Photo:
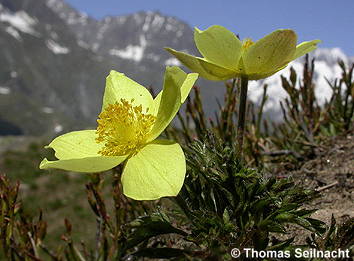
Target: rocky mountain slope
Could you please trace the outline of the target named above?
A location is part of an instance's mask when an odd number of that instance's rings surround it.
[[[118,70],[146,86],[152,86],[156,92],[160,90],[165,65],[179,65],[179,62],[164,51],[163,47],[167,46],[193,54],[197,54],[193,41],[193,32],[189,25],[173,17],[168,17],[156,12],[141,12],[126,16],[112,17],[96,20],[72,8],[62,0],[0,0],[0,135],[15,134],[38,135],[58,133],[69,130],[95,126],[95,120],[101,105],[105,78],[110,69]],[[328,88],[323,76],[331,79],[339,74],[339,67],[335,65],[337,58],[348,59],[339,49],[319,49],[314,54],[317,58],[316,65],[318,73],[319,93],[327,93]],[[197,84],[203,86],[204,103],[208,105],[207,111],[211,113],[217,97],[222,98],[223,90],[220,84],[201,81]],[[277,106],[279,97],[285,96],[279,90],[279,75],[267,79],[271,101],[268,106],[273,108]],[[251,99],[257,101],[261,92],[260,83],[252,82],[250,90]],[[302,66],[300,61],[296,61],[292,64],[299,72]]]

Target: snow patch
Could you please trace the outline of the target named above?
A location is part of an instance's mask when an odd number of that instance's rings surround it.
[[[10,74],[11,78],[17,78],[18,74],[16,71],[11,71]]]
[[[167,21],[172,24],[177,25],[181,22],[177,21],[174,17],[167,17]]]
[[[0,95],[7,95],[11,93],[11,91],[9,87],[1,86],[0,87]]]
[[[44,113],[51,114],[54,112],[54,109],[49,107],[43,107],[42,110]]]
[[[174,31],[177,29],[172,25],[167,23],[165,26],[165,29],[168,31]]]
[[[169,59],[165,61],[165,65],[168,66],[180,66],[182,65],[181,62],[177,59],[173,57],[169,58]]]
[[[65,13],[59,13],[59,17],[63,20],[66,20],[67,17]]]
[[[26,12],[22,11],[14,12],[16,13],[11,13],[7,11],[0,13],[0,22],[6,22],[10,24],[11,26],[24,33],[30,34],[37,37],[41,34],[35,31],[33,27],[37,24],[37,21],[26,13]]]
[[[114,56],[118,56],[124,59],[127,59],[132,60],[138,62],[142,60],[143,56],[147,43],[145,36],[141,35],[139,39],[140,43],[140,45],[129,45],[124,49],[121,50],[117,49],[111,49],[109,52],[110,55]]]
[[[79,24],[86,25],[88,20],[88,15],[85,13],[81,12],[77,12],[68,6],[61,0],[47,0],[47,1],[46,5],[52,10],[59,15],[59,17],[67,23],[67,24],[72,25]]]
[[[54,127],[54,131],[55,133],[59,133],[63,131],[63,126],[59,124],[56,124]]]
[[[62,1],[58,0],[48,0],[46,4],[48,7],[55,11],[58,11],[64,7],[64,3]]]
[[[102,20],[106,23],[110,23],[112,21],[112,17],[108,16],[106,17]]]
[[[47,40],[46,43],[47,47],[55,54],[66,54],[70,52],[70,49],[66,47],[60,45],[54,41],[52,40]]]
[[[152,18],[151,13],[147,13],[147,15],[145,19],[144,25],[143,25],[142,29],[144,32],[148,31],[149,27],[150,29],[150,25]]]
[[[126,22],[127,18],[127,16],[119,16],[121,17],[117,17],[116,20],[119,24],[122,24]]]
[[[85,49],[89,49],[90,46],[88,46],[90,45],[85,42],[81,40],[78,40],[77,43],[79,46]]]
[[[97,37],[98,40],[102,40],[103,38],[103,34],[109,29],[110,23],[108,22],[106,22],[102,25],[104,26],[101,26],[98,32]]]
[[[135,13],[133,16],[133,17],[137,24],[141,24],[143,21],[143,19],[139,13]]]
[[[50,35],[52,39],[57,40],[59,39],[59,37],[57,33],[53,31],[49,33],[51,34]]]
[[[98,44],[97,42],[93,44],[92,47],[92,51],[95,52],[97,51],[99,47],[99,42]]]
[[[78,14],[74,12],[71,12],[67,15],[66,20],[69,25],[81,24],[86,26],[88,18],[87,14],[81,13],[78,16]]]
[[[9,26],[7,27],[6,27],[5,31],[11,35],[12,36],[19,41],[22,41],[22,39],[19,33],[14,27],[10,26]]]
[[[176,34],[176,37],[179,38],[183,35],[183,32],[182,31],[178,31]]]
[[[154,20],[153,20],[151,25],[153,26],[151,27],[160,28],[161,28],[164,22],[165,22],[165,18],[159,15],[155,15]]]
[[[160,60],[160,56],[156,55],[152,53],[148,53],[150,54],[146,55],[146,58],[155,61],[153,62],[158,62]]]

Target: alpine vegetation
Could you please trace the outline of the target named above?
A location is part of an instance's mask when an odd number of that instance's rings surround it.
[[[320,106],[316,99],[314,78],[315,64],[307,54],[316,49],[320,39],[297,44],[297,34],[291,29],[278,29],[256,42],[249,39],[241,40],[233,32],[215,24],[204,31],[195,28],[194,41],[203,58],[166,48],[173,55],[168,64],[184,65],[193,72],[187,74],[177,66],[165,67],[162,90],[155,96],[152,89],[147,88],[118,71],[112,69],[106,79],[101,110],[97,116],[87,109],[87,115],[97,120],[94,128],[70,132],[32,144],[24,151],[8,151],[3,154],[5,175],[0,175],[0,258],[10,260],[78,260],[82,261],[135,260],[234,260],[248,260],[250,253],[258,258],[297,258],[300,253],[331,253],[340,249],[350,258],[354,248],[353,232],[354,219],[351,215],[343,222],[332,216],[329,222],[315,213],[319,209],[325,211],[319,200],[332,188],[353,192],[354,185],[349,179],[353,174],[354,166],[349,163],[335,182],[327,184],[328,175],[317,178],[327,167],[335,168],[339,161],[327,155],[340,155],[340,163],[351,158],[342,155],[354,139],[354,65],[339,61],[342,76],[333,81],[328,80],[332,93],[330,99]],[[267,85],[259,86],[263,91],[261,102],[256,104],[247,99],[248,81],[263,79],[275,74],[302,55],[306,55],[302,80],[298,80],[298,75],[292,67],[289,77],[281,76],[281,84],[277,87],[289,96],[280,104],[284,121],[272,123],[263,112],[268,100]],[[219,100],[214,119],[206,115],[202,98],[205,88],[195,85],[199,76],[207,80],[223,82],[226,90],[223,101]],[[107,50],[110,54],[136,63],[141,60],[148,45],[142,36],[138,45],[131,44],[124,48]],[[72,56],[76,51],[50,40],[46,45],[54,56]],[[88,17],[72,15],[64,18],[78,27],[90,24]],[[151,24],[162,27],[164,19],[144,20],[143,31],[149,31]],[[51,0],[46,3],[54,10],[61,9],[61,1]],[[34,23],[29,23],[25,34],[34,33]],[[45,114],[52,115],[56,110],[45,106]],[[47,204],[56,195],[67,198]],[[42,191],[41,199],[32,195],[33,191]],[[63,227],[56,222],[59,216],[65,222]],[[9,22],[13,17],[7,15],[0,18]],[[126,23],[123,18],[114,23]],[[58,211],[64,208],[68,211],[64,214]],[[179,124],[171,124],[175,117]],[[102,28],[99,35],[103,36],[105,32]],[[14,34],[16,41],[23,41]],[[342,144],[339,150],[335,142]],[[82,34],[81,41],[88,35]],[[27,182],[28,187],[19,184]],[[41,177],[41,183],[35,183]]]

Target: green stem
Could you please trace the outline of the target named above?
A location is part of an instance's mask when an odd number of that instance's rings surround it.
[[[241,80],[241,88],[239,102],[239,113],[238,117],[237,134],[237,149],[239,157],[242,159],[243,149],[243,141],[245,126],[246,106],[247,101],[248,81],[247,77],[242,77]]]

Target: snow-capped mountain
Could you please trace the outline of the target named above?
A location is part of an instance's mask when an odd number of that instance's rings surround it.
[[[100,109],[106,76],[112,68],[122,72],[147,86],[154,86],[157,92],[160,88],[165,66],[179,63],[165,52],[162,47],[167,46],[194,51],[191,37],[192,31],[186,24],[170,17],[166,17],[156,12],[143,12],[124,17],[108,17],[100,21],[95,20],[75,10],[61,0],[0,0],[0,58],[1,62],[0,73],[0,134],[17,133],[36,135],[86,127],[96,125],[96,117]],[[181,40],[182,35],[185,39]]]
[[[316,88],[315,93],[321,106],[327,99],[328,101],[332,93],[332,92],[327,80],[331,82],[335,79],[341,77],[342,71],[338,63],[339,59],[348,65],[354,62],[354,59],[348,57],[342,52],[340,48],[334,48],[330,49],[324,48],[318,48],[310,54],[310,59],[315,58],[314,67],[315,65],[314,77]],[[282,75],[288,78],[290,74],[290,66],[294,69],[297,75],[300,76],[300,81],[302,75],[304,63],[304,57],[302,57],[290,63],[287,68],[262,81],[252,81],[249,85],[249,95],[251,100],[257,103],[262,98],[263,92],[262,85],[267,84],[268,86],[267,93],[269,97],[264,109],[271,109],[274,111],[280,111],[280,101],[288,96],[287,95],[284,89],[280,88],[281,84],[281,75]]]
[[[172,59],[169,54],[161,50],[161,45],[165,44],[169,46],[174,45],[186,50],[194,50],[191,38],[186,40],[185,36],[191,34],[191,28],[186,24],[176,18],[163,16],[158,12],[141,12],[125,16],[113,17],[109,16],[99,21],[93,19],[82,13],[78,12],[66,4],[61,0],[48,0],[46,5],[60,16],[77,36],[78,45],[91,50],[101,55],[116,57],[130,61],[142,63],[151,61],[155,63],[172,64],[178,63]]]
[[[187,24],[173,17],[164,16],[158,12],[141,12],[130,15],[115,17],[106,17],[101,20],[94,19],[76,10],[62,0],[0,0],[0,58],[1,62],[0,73],[0,134],[26,134],[37,135],[95,126],[95,119],[100,109],[106,75],[113,69],[120,71],[146,86],[153,86],[156,92],[160,90],[165,66],[181,64],[162,49],[167,46],[193,54],[198,54],[193,41],[193,31]],[[322,100],[328,88],[324,76],[329,79],[339,76],[340,71],[336,63],[337,59],[350,60],[336,47],[335,49],[320,49],[315,52],[318,91]],[[222,84],[199,80],[197,84],[203,87],[202,92],[208,112],[212,115],[217,99],[222,99],[223,91]],[[277,107],[279,98],[285,96],[279,89],[280,78],[278,74],[265,80],[269,87],[268,93],[271,99],[268,107]],[[262,89],[256,82],[250,82],[250,98],[257,101]],[[295,61],[291,64],[297,71],[301,71],[302,65],[300,61]],[[284,69],[283,74],[288,72]]]

